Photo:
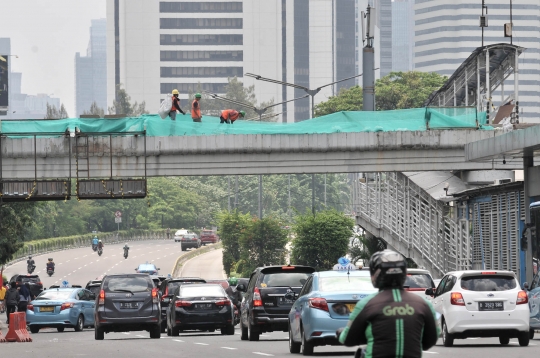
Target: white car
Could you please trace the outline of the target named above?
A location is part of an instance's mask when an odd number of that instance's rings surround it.
[[[176,232],[174,235],[174,241],[179,243],[184,235],[188,235],[195,234],[193,231],[184,229],[181,229],[177,231]]]
[[[431,300],[431,296],[425,294],[426,289],[432,288],[436,287],[433,281],[431,274],[428,270],[422,269],[412,269],[407,268],[407,276],[404,285],[405,290],[411,292],[428,300]]]
[[[470,337],[498,337],[501,345],[508,345],[510,338],[518,338],[519,346],[527,346],[529,342],[529,309],[527,293],[521,289],[514,272],[509,271],[490,271],[472,270],[449,272],[444,276],[436,290],[427,290],[426,295],[433,294],[432,304],[437,312],[441,315],[443,345],[450,348],[456,339],[464,339]]]

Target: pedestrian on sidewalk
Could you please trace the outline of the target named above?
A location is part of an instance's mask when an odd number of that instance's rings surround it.
[[[202,97],[200,93],[195,93],[195,98],[192,103],[191,114],[194,123],[195,122],[202,122],[202,117],[200,105],[200,100]]]
[[[9,317],[11,313],[15,313],[17,309],[18,304],[20,300],[20,295],[16,287],[16,282],[12,282],[11,281],[9,290],[7,290],[5,298],[6,310],[7,319],[6,323],[9,324]]]
[[[222,123],[233,124],[239,117],[244,118],[245,116],[245,112],[241,110],[242,111],[237,111],[233,109],[226,109],[221,112],[220,121],[221,125]]]

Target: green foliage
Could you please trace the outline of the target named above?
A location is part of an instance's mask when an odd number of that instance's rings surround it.
[[[0,209],[0,264],[4,264],[11,260],[13,256],[22,246],[23,234],[26,227],[29,226],[32,220],[32,214],[34,207],[33,203],[24,202],[22,203],[3,203]]]
[[[97,115],[101,118],[103,118],[105,114],[105,113],[104,109],[99,107],[95,101],[91,104],[91,105],[90,109],[88,111],[84,111],[83,114],[84,115]]]
[[[438,89],[446,82],[447,78],[436,73],[430,73],[414,71],[408,72],[392,72],[386,76],[376,81],[375,86],[376,110],[388,110],[416,108],[422,107],[424,102],[432,92]],[[315,108],[315,116],[317,117],[341,111],[360,111],[363,107],[363,99],[362,88],[357,85],[348,89],[342,89],[337,96],[330,97],[327,101],[317,104]]]
[[[360,260],[363,260],[366,264],[374,253],[386,249],[387,247],[386,243],[381,239],[369,234],[359,235],[355,237],[349,250],[349,254],[351,257],[351,262],[355,263]]]
[[[229,274],[234,269],[233,266],[239,261],[241,256],[240,250],[240,239],[249,224],[250,220],[249,214],[241,214],[237,209],[232,211],[224,211],[219,214],[219,235],[223,245],[223,263],[226,273]]]
[[[116,91],[116,97],[114,101],[112,106],[108,108],[109,114],[121,114],[127,117],[136,117],[142,114],[149,114],[145,107],[145,101],[139,104],[137,102],[131,103],[131,97],[127,94],[126,90],[122,88],[122,84],[118,84]]]
[[[43,119],[58,119],[69,118],[69,116],[63,104],[62,103],[60,109],[56,108],[57,107],[53,105],[49,105],[47,102],[46,107],[46,115]]]
[[[340,257],[344,256],[347,252],[350,237],[352,236],[354,223],[352,219],[335,210],[327,210],[318,212],[314,215],[310,212],[296,217],[293,229],[296,236],[293,242],[293,246],[291,260],[294,264],[308,265],[314,267],[318,270],[330,270]]]

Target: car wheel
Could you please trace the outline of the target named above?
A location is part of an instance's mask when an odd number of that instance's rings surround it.
[[[249,341],[259,341],[260,337],[260,332],[254,332],[252,325],[248,322],[249,337]]]
[[[63,327],[57,327],[57,331],[61,333],[62,331],[63,333],[65,328]]]
[[[241,336],[241,340],[248,340],[249,337],[248,332],[248,328],[243,326],[243,325],[240,319]]]
[[[233,324],[229,325],[224,328],[222,328],[222,334],[229,335],[234,335],[235,333],[235,329]],[[223,333],[224,332],[226,333]]]
[[[290,353],[300,353],[301,344],[294,341],[292,332],[290,324],[290,321],[289,324],[289,349]]]
[[[518,341],[520,346],[528,346],[529,344],[530,339],[529,338],[529,333],[528,331],[526,332],[520,332],[518,336]]]
[[[159,339],[161,336],[161,325],[156,325],[150,329],[150,338],[153,339]]]
[[[82,315],[79,315],[77,322],[74,328],[76,332],[79,332],[83,330],[84,328],[84,320]]]
[[[505,336],[501,336],[500,338],[499,336],[499,341],[501,345],[508,345],[510,340],[510,338]]]
[[[181,249],[182,251],[186,251],[186,248],[182,246]]]
[[[535,334],[535,330],[534,329],[530,329],[529,332],[529,339],[531,340],[533,339]]]
[[[179,333],[180,331],[178,327],[172,327],[171,331],[171,335],[174,336],[179,336]]]
[[[104,331],[101,329],[97,327],[95,327],[95,340],[103,340],[104,338]]]
[[[31,326],[30,327],[30,332],[34,334],[40,333],[39,332],[40,328],[39,327]]]
[[[304,333],[303,328],[301,328],[301,336],[302,340],[301,347],[301,351],[304,356],[313,355],[314,350],[314,346],[313,343],[307,341]]]
[[[454,342],[454,339],[453,335],[449,334],[447,328],[446,322],[444,320],[443,322],[442,337],[443,341],[443,345],[446,347],[452,347]]]

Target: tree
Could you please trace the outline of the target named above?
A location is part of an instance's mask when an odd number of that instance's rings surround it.
[[[69,116],[63,104],[62,103],[60,109],[53,105],[49,105],[47,102],[46,107],[46,115],[43,119],[58,119],[69,118]]]
[[[338,259],[347,253],[350,238],[353,234],[354,220],[335,210],[327,210],[318,212],[314,215],[310,212],[306,212],[306,214],[295,217],[295,223],[293,226],[293,232],[297,235],[293,241],[293,246],[291,259],[293,263],[311,266],[319,270],[328,270],[336,263]]]
[[[23,236],[26,227],[30,226],[32,222],[34,203],[26,202],[20,203],[3,203],[0,207],[0,265],[7,263],[22,246]]]
[[[95,101],[91,104],[91,105],[90,109],[88,111],[84,111],[83,114],[84,115],[97,115],[101,118],[103,118],[105,114],[105,113],[104,109],[100,108]]]
[[[131,103],[131,97],[127,93],[122,87],[122,84],[118,84],[116,91],[116,98],[113,102],[112,106],[108,108],[109,113],[119,114],[126,115],[126,117],[136,117],[142,114],[149,114],[145,107],[145,100],[139,104],[137,102]]]
[[[240,259],[240,238],[249,224],[249,215],[243,214],[236,210],[232,211],[223,211],[219,216],[219,233],[223,246],[223,263],[226,274],[230,274],[232,268]]]
[[[399,109],[418,108],[423,106],[424,102],[432,92],[438,89],[446,82],[447,78],[436,73],[429,73],[414,71],[408,72],[392,72],[386,76],[376,81],[375,86],[376,110],[390,110]],[[342,89],[337,96],[330,97],[327,101],[319,103],[315,107],[315,116],[321,116],[341,111],[358,111],[363,109],[363,100],[362,87],[355,86],[348,89]]]
[[[363,260],[366,264],[375,252],[381,251],[387,248],[386,243],[381,239],[376,237],[368,233],[363,234],[365,235],[356,235],[349,250],[349,254],[351,257],[351,262],[355,263],[360,260]]]

